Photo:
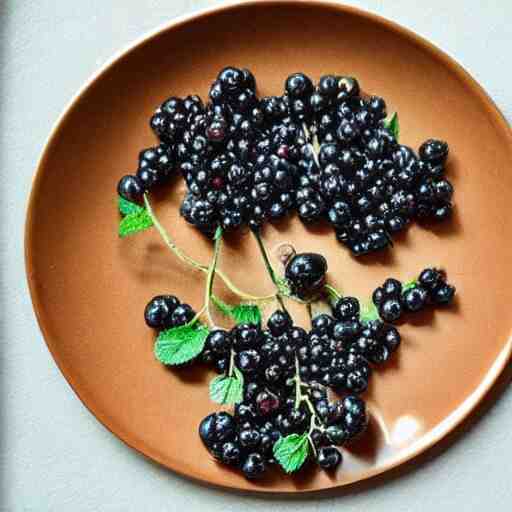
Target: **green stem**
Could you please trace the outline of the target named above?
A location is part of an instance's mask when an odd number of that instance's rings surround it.
[[[281,294],[279,288],[279,281],[275,272],[270,262],[267,252],[260,234],[259,230],[254,230],[252,232],[257,241],[260,252],[266,269],[270,277],[276,288],[276,292],[275,297],[279,303],[282,310],[288,313]]]
[[[326,283],[324,286],[324,289],[327,293],[329,297],[335,299],[333,300],[338,300],[342,298],[342,294],[332,286]]]
[[[230,360],[229,365],[228,376],[231,377],[233,373],[234,367],[234,359],[235,353],[233,349],[231,349],[230,354]]]
[[[210,325],[214,327],[215,325],[211,316],[210,309],[210,305],[213,287],[213,284],[216,272],[216,268],[222,240],[222,232],[217,236],[215,238],[214,251],[212,260],[208,271],[205,290],[205,311],[207,319]]]
[[[208,273],[209,267],[196,261],[181,250],[173,241],[158,219],[153,210],[150,203],[147,192],[144,196],[144,202],[149,215],[152,220],[154,225],[165,243],[170,249],[180,260],[198,270],[205,273]],[[214,270],[229,290],[239,297],[245,300],[256,301],[263,301],[273,299],[274,295],[261,297],[246,293],[239,288],[229,279],[225,273],[218,269]]]
[[[320,168],[320,164],[319,161],[318,156],[320,149],[320,145],[317,137],[315,133],[312,138],[306,124],[304,122],[302,126],[305,135],[310,147],[313,157],[314,161],[318,168]]]
[[[274,284],[278,287],[278,281],[277,276],[271,264],[265,247],[259,231],[257,230],[253,232],[257,242],[266,268]]]
[[[162,238],[166,244],[177,257],[184,262],[201,271],[206,272],[208,271],[208,267],[198,262],[189,256],[185,253],[173,242],[163,226],[161,224],[156,216],[153,211],[150,203],[148,194],[146,192],[144,195],[144,202],[148,213],[152,220],[154,225],[158,231]]]

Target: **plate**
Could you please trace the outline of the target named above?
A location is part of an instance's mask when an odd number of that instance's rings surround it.
[[[389,21],[352,8],[321,2],[257,2],[218,8],[170,23],[118,55],[84,86],[61,117],[44,150],[33,185],[26,226],[26,267],[33,303],[44,338],[61,371],[84,404],[111,431],[132,448],[179,473],[209,483],[234,488],[272,492],[311,491],[346,485],[382,473],[418,455],[454,429],[479,403],[510,359],[512,289],[507,278],[512,258],[512,172],[512,137],[508,125],[484,91],[460,66],[428,42]],[[331,231],[320,227],[309,231],[295,218],[263,231],[273,257],[278,243],[291,242],[297,250],[319,251],[329,260],[329,281],[347,293],[367,298],[375,286],[389,276],[407,280],[427,265],[442,265],[459,291],[456,306],[448,310],[423,313],[402,328],[404,344],[391,365],[377,374],[367,395],[372,414],[368,436],[345,452],[345,463],[334,476],[312,470],[289,478],[279,474],[254,484],[210,459],[196,434],[199,420],[217,407],[208,399],[208,382],[213,375],[201,370],[170,371],[153,359],[153,334],[143,323],[143,308],[155,294],[173,293],[197,307],[202,303],[202,277],[179,262],[165,248],[154,229],[122,241],[117,236],[116,184],[120,176],[134,170],[139,149],[156,143],[147,122],[156,105],[170,95],[207,94],[208,85],[220,68],[228,65],[249,66],[257,76],[260,94],[280,93],[285,76],[300,69],[316,79],[325,72],[356,75],[365,90],[385,97],[389,110],[400,113],[402,142],[415,147],[431,135],[449,141],[451,150],[447,174],[454,183],[456,208],[453,220],[430,231],[414,226],[398,239],[394,250],[362,260],[355,259],[335,241]],[[221,256],[221,266],[239,286],[260,295],[272,291],[251,236],[242,234],[227,241]],[[212,245],[179,217],[178,209],[183,187],[178,183],[155,200],[157,213],[179,244],[196,259],[207,262]],[[299,305],[292,310],[298,322],[306,323],[305,313]],[[231,296],[219,285],[219,293],[229,302]]]

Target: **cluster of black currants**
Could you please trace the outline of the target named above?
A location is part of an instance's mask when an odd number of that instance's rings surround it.
[[[285,85],[286,95],[291,99],[291,118],[302,120],[312,143],[307,148],[317,158],[310,158],[297,193],[297,206],[300,217],[307,222],[326,217],[336,231],[337,239],[348,246],[354,254],[358,255],[381,249],[390,244],[392,235],[404,229],[412,220],[428,218],[442,220],[448,217],[452,210],[453,187],[444,177],[444,167],[448,154],[448,145],[442,141],[430,139],[421,145],[418,157],[410,147],[399,144],[394,134],[384,123],[387,115],[385,101],[378,96],[364,97],[355,78],[324,75],[315,87],[307,76],[298,73],[287,78]]]
[[[451,214],[453,187],[443,174],[448,152],[446,142],[431,139],[422,144],[417,155],[411,148],[400,144],[385,122],[386,106],[383,98],[363,96],[356,78],[324,75],[315,86],[309,77],[301,73],[290,75],[285,82],[284,93],[280,96],[257,97],[255,78],[249,70],[227,67],[220,72],[211,86],[207,105],[197,96],[167,98],[152,116],[150,125],[160,140],[160,145],[141,151],[136,175],[123,176],[118,186],[118,193],[130,201],[140,201],[144,193],[165,182],[177,171],[183,176],[188,188],[181,207],[183,217],[210,237],[219,225],[226,230],[235,229],[246,223],[254,230],[268,220],[278,219],[295,209],[303,221],[307,223],[325,219],[333,226],[338,240],[358,256],[390,245],[392,235],[402,230],[414,219],[445,219]]]
[[[177,297],[172,295],[159,295],[151,299],[146,306],[144,313],[144,318],[147,325],[154,329],[163,330],[172,328],[182,326],[190,322],[194,318],[196,313],[190,305],[185,303],[181,303]]]
[[[309,344],[310,335],[303,329],[294,325],[287,313],[277,309],[270,317],[265,330],[254,324],[239,324],[230,331],[214,330],[208,337],[201,357],[203,361],[213,364],[220,373],[228,372],[231,358],[244,377],[243,400],[235,406],[233,415],[226,412],[213,413],[204,418],[199,427],[200,437],[209,451],[218,461],[240,468],[246,477],[252,479],[262,476],[269,465],[275,464],[273,447],[280,438],[292,434],[302,434],[309,431],[311,441],[315,447],[315,459],[319,466],[326,470],[336,468],[342,461],[341,452],[336,448],[354,439],[366,429],[367,413],[364,401],[356,396],[347,396],[342,400],[329,400],[326,387],[315,380],[303,379],[296,374],[298,353]],[[297,385],[301,386],[301,396],[306,396],[311,408],[297,398]]]
[[[399,320],[404,312],[416,312],[420,311],[429,305],[438,306],[447,305],[451,303],[455,294],[455,288],[446,282],[446,278],[443,272],[434,268],[427,268],[422,271],[417,279],[403,286],[401,282],[395,279],[389,278],[379,287],[373,293],[372,298],[373,302],[378,309],[379,316],[387,322],[395,322]]]

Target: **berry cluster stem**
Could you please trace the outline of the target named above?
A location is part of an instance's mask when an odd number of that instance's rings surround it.
[[[209,266],[202,264],[191,257],[178,247],[171,238],[166,230],[160,222],[154,212],[150,202],[147,192],[144,196],[144,202],[148,213],[161,237],[170,250],[183,262],[204,273],[209,273]],[[244,300],[257,302],[262,301],[267,301],[273,299],[275,295],[261,296],[257,296],[244,292],[233,283],[224,272],[216,268],[215,273],[224,283],[229,290],[240,298]]]
[[[205,290],[204,306],[207,319],[211,327],[214,327],[215,325],[212,318],[210,310],[210,305],[213,288],[213,284],[215,276],[217,263],[221,245],[222,241],[222,231],[218,227],[218,233],[216,233],[215,240],[213,257],[208,271]]]
[[[276,292],[275,297],[283,311],[287,312],[281,293],[279,286],[279,280],[277,275],[274,269],[271,264],[259,230],[251,230],[258,244],[259,249],[266,269],[270,277],[276,288]]]

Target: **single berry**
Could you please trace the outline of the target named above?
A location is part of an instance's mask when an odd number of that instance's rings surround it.
[[[147,305],[145,309],[144,315],[146,323],[149,327],[157,329],[165,329],[173,326],[173,314],[179,305],[179,301],[175,296],[169,295],[161,295],[153,298]]]
[[[389,299],[384,302],[379,309],[379,314],[384,321],[388,322],[392,322],[397,321],[400,317],[402,313],[402,306],[399,300],[392,298],[394,299]]]
[[[419,311],[425,307],[427,303],[428,299],[428,293],[426,289],[420,286],[417,286],[413,288],[406,291],[403,295],[402,300],[403,304],[408,311],[415,312]]]
[[[131,175],[122,177],[118,184],[117,191],[120,196],[129,201],[134,202],[139,202],[142,198],[144,191],[143,185],[139,178]]]
[[[266,467],[264,459],[262,455],[258,453],[252,453],[247,456],[245,461],[242,466],[242,470],[246,478],[251,479],[256,479],[262,476],[266,472]]]
[[[332,446],[318,448],[317,457],[316,459],[318,464],[322,469],[327,470],[333,470],[341,464],[342,460],[342,456],[340,452],[336,447]]]
[[[301,253],[295,255],[287,264],[285,272],[285,276],[292,288],[292,291],[300,297],[310,295],[319,290],[324,285],[325,279],[325,275],[327,271],[327,262],[324,257],[319,254],[313,253]]]

